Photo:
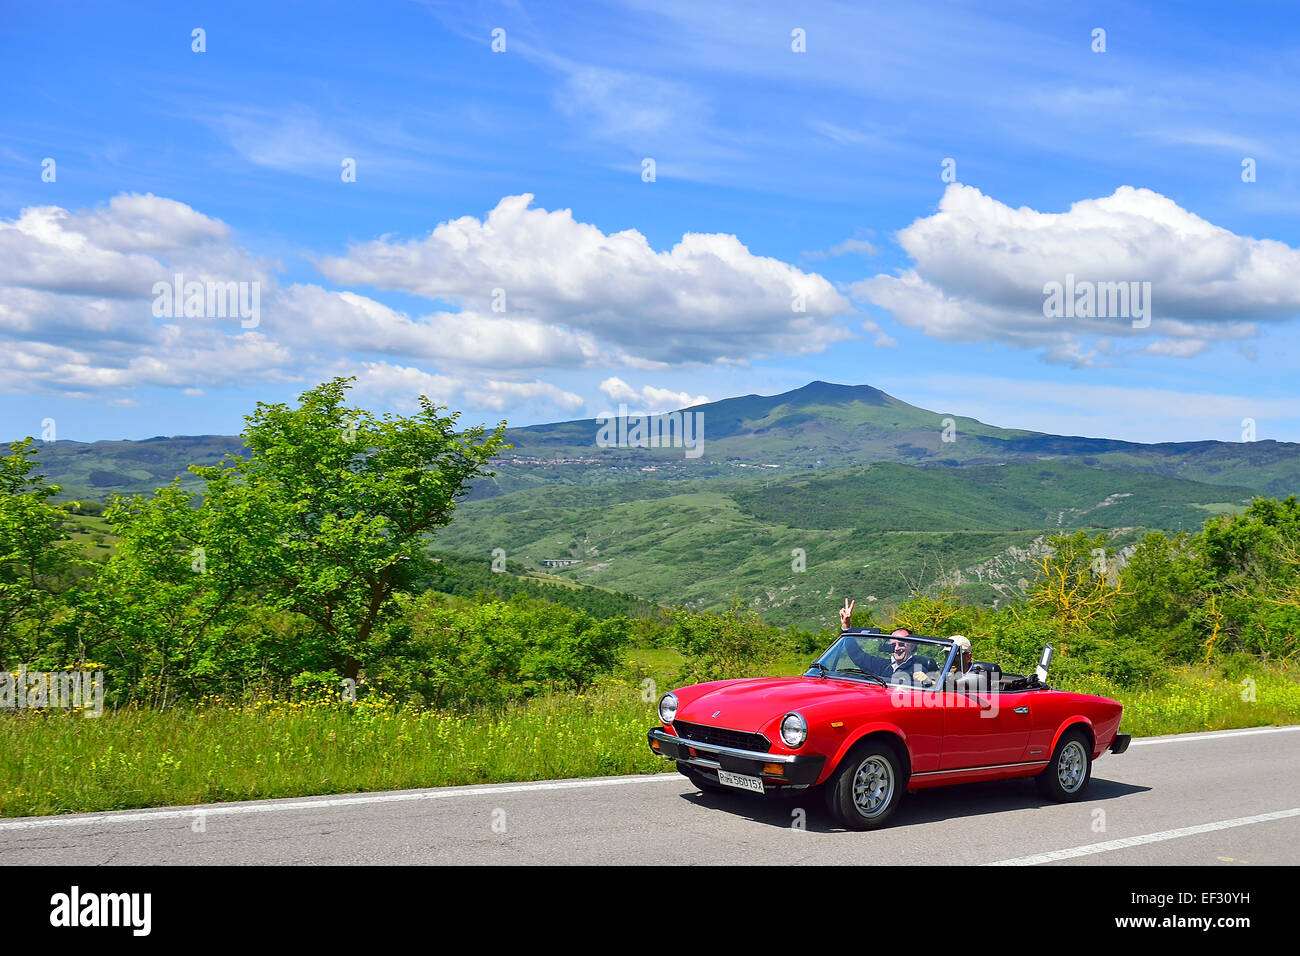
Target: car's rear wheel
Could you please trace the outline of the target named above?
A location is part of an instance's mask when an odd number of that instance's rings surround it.
[[[883,826],[895,810],[905,787],[899,760],[893,749],[884,743],[870,742],[855,749],[845,757],[828,784],[826,794],[828,807],[837,820],[846,827],[857,830],[870,830]]]
[[[1090,781],[1092,761],[1090,745],[1086,734],[1080,730],[1071,730],[1062,735],[1047,766],[1036,778],[1041,794],[1059,802],[1072,802],[1080,799],[1086,790]]]

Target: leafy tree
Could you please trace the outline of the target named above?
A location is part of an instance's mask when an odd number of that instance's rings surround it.
[[[952,587],[943,587],[934,594],[916,593],[901,604],[893,616],[893,628],[906,628],[915,634],[944,637],[960,632],[969,637],[974,637],[979,633],[976,627],[972,627],[973,610],[963,606]]]
[[[1160,532],[1151,532],[1140,542],[1121,571],[1123,587],[1114,600],[1115,632],[1131,637],[1163,654],[1180,661],[1192,661],[1206,641],[1205,625],[1209,621],[1210,635],[1215,635],[1213,619],[1223,610],[1214,590],[1214,576],[1196,549],[1196,536],[1183,532],[1171,538]]]
[[[735,596],[725,613],[697,613],[678,608],[672,612],[672,632],[668,642],[680,649],[686,658],[678,680],[684,683],[692,683],[740,677],[762,672],[785,652],[791,650],[784,633],[775,627],[763,623],[756,612],[744,610],[742,602]]]
[[[383,639],[392,639],[401,646],[401,654],[386,655],[367,674],[386,691],[442,707],[468,708],[523,699],[547,688],[583,689],[597,676],[614,668],[618,650],[629,640],[630,622],[623,618],[596,620],[582,611],[537,599],[518,596],[508,602],[490,601],[467,605],[431,592],[416,598],[398,597],[404,613],[384,630]]]
[[[0,665],[8,662],[21,651],[17,646],[18,633],[23,630],[31,638],[44,627],[57,607],[56,592],[61,589],[74,562],[71,552],[63,545],[65,512],[48,501],[62,490],[59,486],[45,484],[43,476],[31,474],[35,466],[33,440],[29,437],[9,444],[9,454],[0,458]]]
[[[162,707],[182,696],[197,696],[209,684],[220,686],[224,674],[227,630],[246,615],[240,557],[246,570],[254,557],[223,546],[220,536],[212,533],[211,509],[195,506],[193,496],[174,483],[149,497],[115,497],[105,515],[119,538],[118,550],[83,589],[77,602],[77,633],[84,654],[115,664],[112,698],[145,700]]]
[[[1092,624],[1110,621],[1113,617],[1115,599],[1122,593],[1117,562],[1104,531],[1091,538],[1084,530],[1070,535],[1060,535],[1049,539],[1051,554],[1035,561],[1040,573],[1027,594],[1029,605],[1045,610],[1056,623],[1059,641],[1058,652],[1065,653],[1067,639],[1086,630]]]
[[[229,457],[223,465],[190,468],[208,482],[203,508],[208,514],[205,531],[220,552],[242,556],[236,572],[246,587],[258,589],[272,608],[303,615],[327,634],[335,664],[347,678],[356,678],[371,649],[376,629],[396,611],[394,596],[429,571],[428,535],[450,522],[457,499],[466,494],[472,478],[486,474],[485,463],[503,447],[504,421],[490,435],[482,425],[456,432],[458,413],[442,416],[439,407],[421,395],[419,411],[411,417],[381,416],[342,404],[351,379],[338,378],[302,393],[297,408],[259,403],[242,433],[250,457]]]

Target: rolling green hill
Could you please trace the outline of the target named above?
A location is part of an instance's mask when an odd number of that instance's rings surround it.
[[[689,459],[682,448],[597,447],[597,421],[583,420],[509,429],[512,448],[492,463],[497,475],[479,481],[432,546],[487,562],[492,549],[501,548],[529,574],[542,574],[664,604],[716,608],[738,595],[778,623],[831,625],[835,601],[846,594],[889,604],[922,587],[950,583],[968,599],[992,604],[1015,594],[1050,535],[1075,528],[1111,528],[1117,545],[1131,544],[1145,528],[1198,529],[1209,514],[1241,510],[1253,494],[1280,496],[1300,492],[1300,445],[1268,441],[1143,444],[1010,430],[917,407],[874,388],[815,382],[782,395],[737,397],[684,410],[702,417],[703,455]],[[146,493],[180,475],[186,489],[202,490],[186,467],[245,453],[239,438],[224,436],[184,436],[143,440],[38,445],[38,462],[49,479],[63,486],[62,498],[104,500],[109,494]],[[459,588],[484,570],[467,568]]]
[[[688,459],[681,448],[597,447],[598,422],[590,419],[508,429],[507,437],[514,447],[494,463],[495,477],[479,481],[469,496],[474,499],[538,487],[620,485],[628,482],[782,476],[884,462],[952,468],[1058,461],[1245,488],[1274,497],[1300,492],[1300,444],[1262,441],[1248,443],[1206,442],[1149,444],[1051,435],[996,427],[970,418],[918,408],[870,386],[816,382],[780,395],[730,398],[684,410],[702,417],[703,455]],[[180,475],[185,486],[198,491],[202,484],[186,472],[188,464],[210,464],[244,451],[239,437],[206,435],[87,443],[64,441],[38,445],[39,460],[46,475],[65,489],[62,497],[104,499],[110,494],[146,493]]]
[[[814,382],[778,396],[744,396],[693,407],[686,412],[701,415],[704,450],[700,458],[686,458],[682,448],[597,448],[597,421],[583,420],[510,429],[507,438],[515,446],[497,465],[497,478],[479,483],[474,498],[552,484],[602,484],[652,477],[675,479],[738,477],[757,473],[781,475],[881,462],[939,466],[990,466],[1019,462],[1066,461],[1207,483],[1247,487],[1260,494],[1279,496],[1300,492],[1300,444],[1269,441],[1238,443],[1212,441],[1152,444],[1054,435],[1000,428],[967,417],[936,412],[914,406],[872,387]]]
[[[926,586],[951,583],[966,599],[993,604],[1018,593],[1051,534],[1083,527],[1111,528],[1117,548],[1135,542],[1147,528],[1198,529],[1209,514],[1244,509],[1252,491],[1067,463],[1047,463],[942,469],[883,464],[785,478],[681,482],[639,481],[612,487],[530,489],[462,505],[455,521],[438,535],[439,547],[485,557],[497,547],[527,568],[543,568],[546,561],[575,561],[554,573],[573,580],[638,594],[662,604],[718,609],[736,594],[775,623],[830,626],[836,602],[845,595],[887,606]],[[800,550],[805,569],[795,571]]]
[[[198,492],[203,488],[203,481],[187,471],[190,464],[218,464],[227,454],[244,455],[243,440],[233,436],[192,436],[157,437],[140,441],[100,441],[92,443],[61,441],[35,444],[40,469],[50,482],[63,487],[59,500],[104,500],[111,494],[149,493],[179,476],[186,490]]]
[[[1139,526],[1167,529],[1199,526],[1210,513],[1243,508],[1253,496],[1251,488],[1213,485],[1137,472],[1097,468],[1059,461],[943,469],[928,469],[885,463],[745,486],[731,495],[741,509],[761,520],[824,530],[847,525],[884,530],[936,531]]]

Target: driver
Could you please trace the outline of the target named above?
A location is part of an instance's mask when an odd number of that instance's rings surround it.
[[[899,673],[910,675],[915,671],[928,669],[928,663],[925,658],[919,658],[915,656],[915,642],[904,639],[912,634],[907,628],[898,628],[892,632],[890,644],[892,648],[891,659],[882,676],[890,678]]]
[[[864,653],[850,642],[846,645],[846,649],[854,663],[863,670],[889,680],[899,673],[910,676],[914,673],[922,673],[932,667],[931,662],[921,657],[914,656],[916,642],[904,639],[911,636],[911,631],[903,626],[894,630],[890,635],[891,657],[887,660],[879,659]],[[855,601],[845,598],[844,607],[839,609],[842,630],[849,629]]]

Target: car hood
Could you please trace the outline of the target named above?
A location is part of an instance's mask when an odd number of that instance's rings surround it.
[[[692,687],[678,691],[679,704],[676,719],[696,723],[750,732],[758,732],[788,711],[804,712],[817,705],[848,697],[860,702],[864,697],[888,696],[888,689],[877,684],[836,678],[802,677],[746,679],[722,682],[700,688],[703,692],[692,695]]]

